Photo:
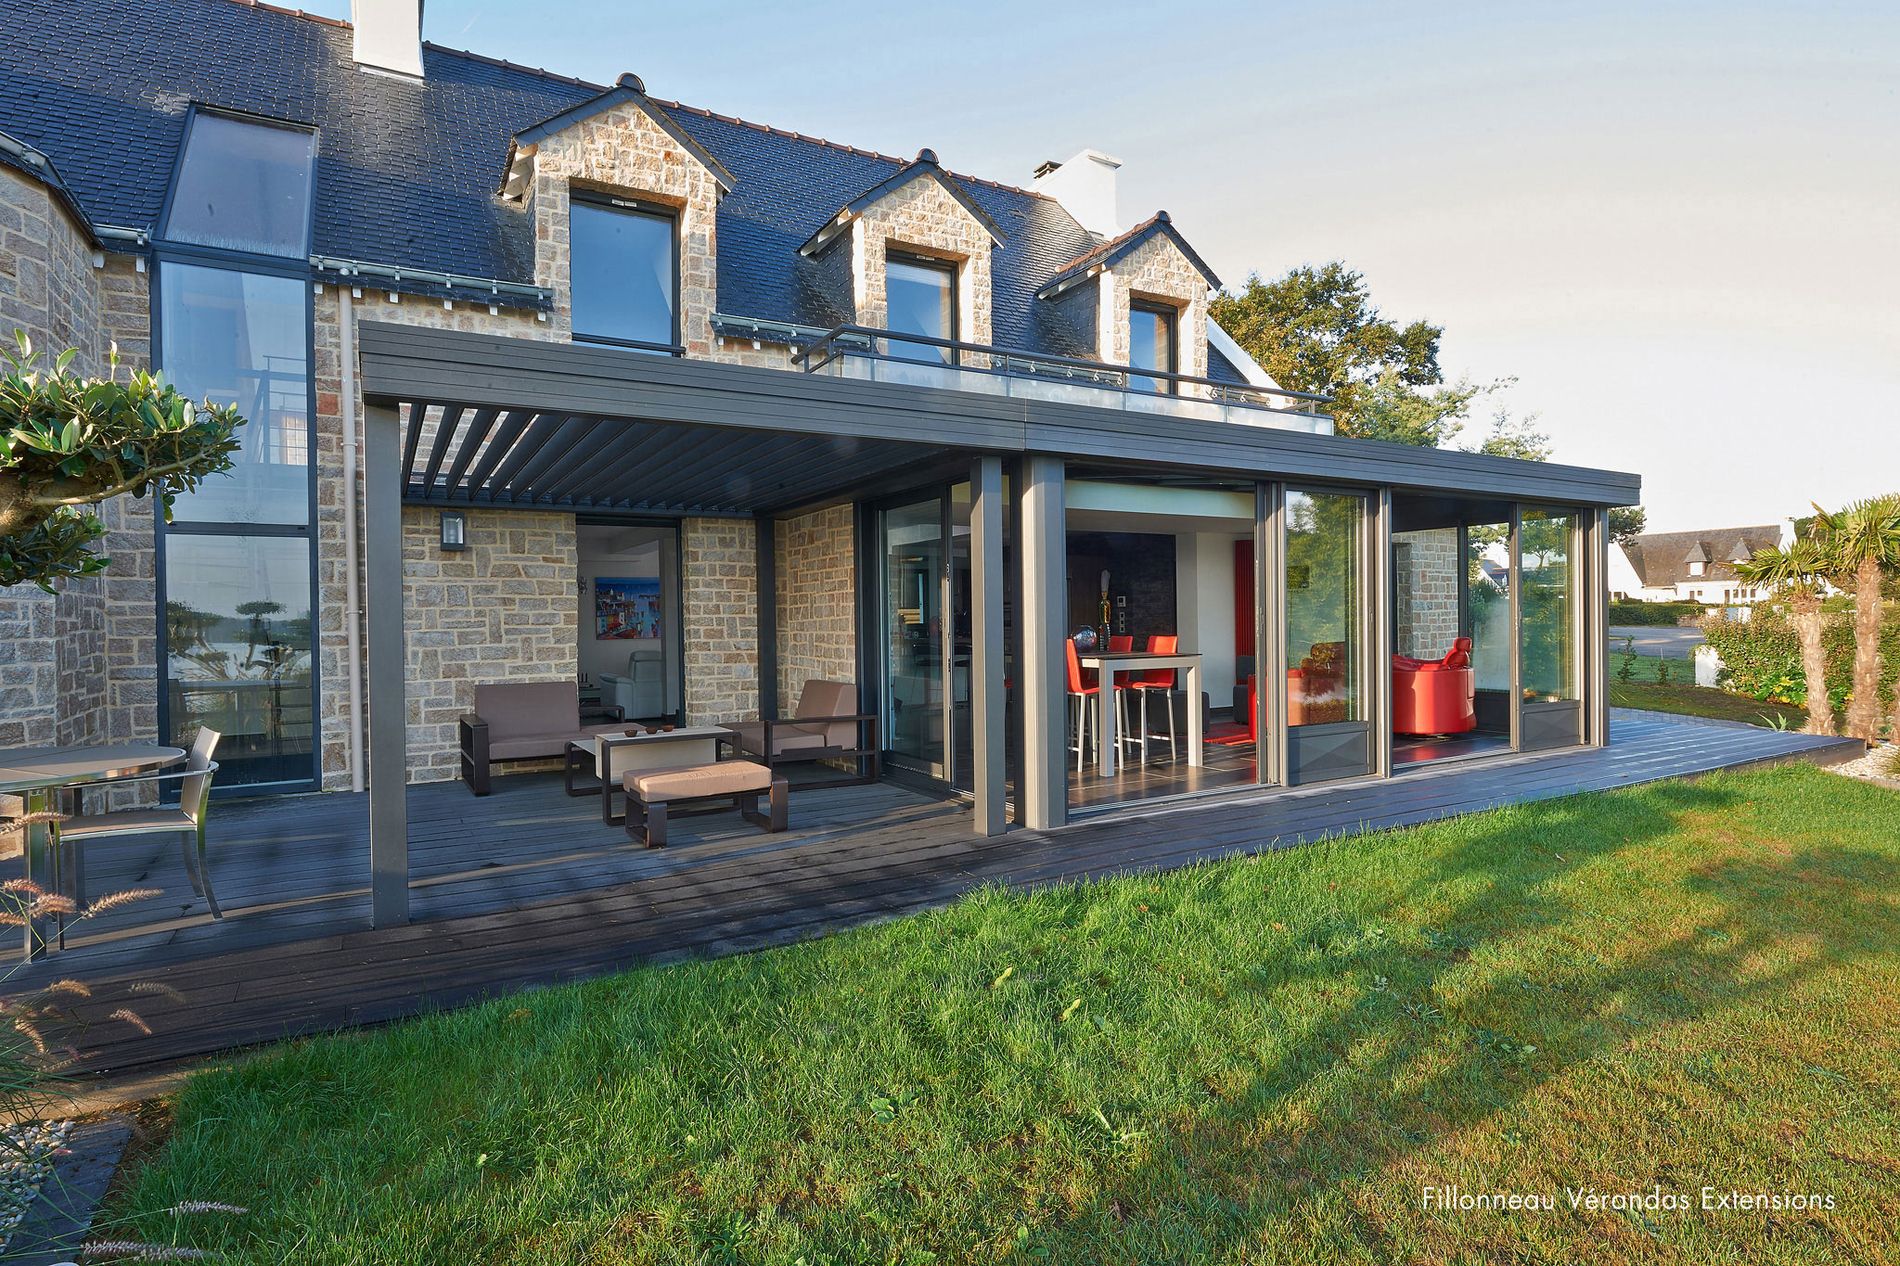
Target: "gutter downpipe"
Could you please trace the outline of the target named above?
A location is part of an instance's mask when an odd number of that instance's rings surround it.
[[[343,457],[345,574],[345,620],[348,672],[349,718],[346,741],[351,791],[361,793],[365,786],[363,758],[363,671],[358,546],[358,475],[357,402],[354,313],[350,288],[346,285],[335,286],[338,308],[340,371],[339,405],[341,414]]]

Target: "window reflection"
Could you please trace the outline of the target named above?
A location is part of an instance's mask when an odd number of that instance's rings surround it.
[[[1553,702],[1578,699],[1576,641],[1574,630],[1577,584],[1573,545],[1576,516],[1569,512],[1525,509],[1520,519],[1521,647],[1520,677],[1524,699],[1531,702]]]
[[[314,134],[306,130],[246,121],[212,113],[198,113],[193,116],[164,234],[169,240],[237,251],[298,258],[308,253]]]
[[[640,346],[648,350],[669,351],[678,343],[676,313],[675,218],[670,214],[576,199],[570,206],[570,283],[574,333],[577,338]]]
[[[202,725],[221,733],[219,785],[302,780],[310,778],[313,736],[309,540],[300,536],[247,537],[174,533],[165,537],[166,569],[164,616],[170,742],[186,746]]]
[[[956,340],[956,283],[954,267],[947,263],[893,255],[887,256],[887,328],[894,332],[944,340]],[[957,362],[954,350],[894,338],[889,341],[889,355],[903,359],[950,364]]]
[[[1175,333],[1175,315],[1172,310],[1161,306],[1136,302],[1130,307],[1130,367],[1137,369],[1157,370],[1168,373],[1176,372]],[[1157,393],[1173,392],[1173,382],[1167,379],[1130,373],[1127,384],[1131,389]]]
[[[309,522],[309,428],[307,283],[288,277],[245,273],[167,261],[160,269],[160,362],[165,376],[187,397],[234,405],[248,423],[237,432],[241,447],[231,475],[208,478],[196,492],[178,497],[174,516],[180,521],[223,521],[288,524]]]
[[[1287,716],[1290,727],[1363,720],[1365,702],[1362,684],[1362,569],[1365,499],[1360,495],[1288,491],[1286,501]]]

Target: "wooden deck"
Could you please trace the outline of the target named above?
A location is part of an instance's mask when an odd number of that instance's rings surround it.
[[[134,982],[163,982],[181,997],[139,996],[134,1004],[155,1031],[143,1037],[118,1024],[93,1023],[84,1034],[84,1070],[124,1075],[281,1037],[388,1020],[524,986],[580,978],[655,959],[728,953],[784,943],[945,903],[981,884],[1040,885],[1280,848],[1331,835],[1409,825],[1501,805],[1787,759],[1833,762],[1860,754],[1859,744],[1644,713],[1617,713],[1612,747],[1420,767],[1396,778],[1282,791],[1229,790],[1093,812],[1061,831],[975,838],[966,806],[892,785],[804,790],[792,796],[793,831],[763,835],[730,814],[680,817],[668,850],[642,851],[599,821],[597,800],[566,798],[553,775],[498,779],[496,795],[476,800],[458,782],[410,789],[413,924],[393,929],[369,928],[364,797],[333,795],[223,803],[213,819],[213,871],[228,918],[214,923],[190,893],[175,847],[165,840],[97,852],[89,864],[94,894],[133,886],[161,888],[163,895],[76,926],[64,951],[16,971],[11,989],[77,976],[95,988],[82,1014],[94,1019],[125,1003]]]

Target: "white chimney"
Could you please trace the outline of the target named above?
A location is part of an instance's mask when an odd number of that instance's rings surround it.
[[[352,0],[351,8],[354,31],[353,56],[359,67],[420,78],[423,74],[421,58],[421,30],[424,0]]]
[[[1046,162],[1036,170],[1035,190],[1056,200],[1086,229],[1104,237],[1111,237],[1122,231],[1117,202],[1117,171],[1122,161],[1093,149],[1086,149],[1062,163]]]

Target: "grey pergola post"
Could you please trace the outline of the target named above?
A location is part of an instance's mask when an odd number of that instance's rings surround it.
[[[971,479],[972,651],[971,672],[974,814],[976,832],[987,837],[1004,833],[1007,819],[1005,746],[1006,706],[1004,682],[1006,655],[1003,614],[1005,585],[1003,540],[1005,515],[1002,458],[987,455],[972,462]]]
[[[406,819],[406,665],[403,628],[402,504],[402,421],[397,405],[366,402],[364,417],[366,629],[370,859],[372,924],[379,928],[409,922],[409,864]]]
[[[1032,829],[1049,829],[1066,823],[1067,787],[1066,665],[1062,645],[1067,615],[1064,465],[1060,458],[1032,455],[1022,462],[1021,537],[1017,544],[1022,580],[1022,608],[1017,619],[1022,631],[1023,658],[1018,667],[1022,701],[1024,739],[1019,792],[1023,824]]]

